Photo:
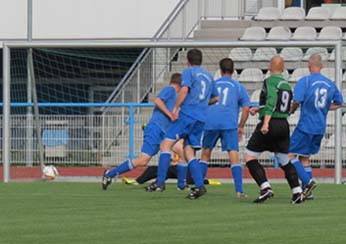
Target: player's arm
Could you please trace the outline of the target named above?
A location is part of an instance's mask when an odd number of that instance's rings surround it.
[[[209,103],[207,104],[211,105],[217,103],[219,100],[219,96],[214,97],[210,98]]]
[[[336,110],[342,107],[342,104],[331,104],[329,110],[334,111],[332,110]]]
[[[154,102],[158,109],[159,109],[168,117],[172,120],[173,120],[173,116],[172,114],[166,106],[164,102],[161,98],[156,97],[154,101]]]
[[[298,101],[293,101],[293,103],[290,109],[290,114],[292,114],[296,111],[300,104]]]
[[[175,105],[173,109],[173,114],[175,120],[176,118],[177,120],[178,116],[179,109],[181,105],[184,101],[189,91],[189,87],[187,86],[182,86],[178,93]]]

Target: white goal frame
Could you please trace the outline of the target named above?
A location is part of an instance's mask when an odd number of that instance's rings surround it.
[[[7,42],[3,43],[3,145],[2,143],[3,151],[2,159],[3,163],[3,179],[6,184],[10,179],[10,164],[11,160],[10,156],[11,142],[10,109],[10,86],[11,82],[10,69],[10,58],[11,48],[112,48],[168,48],[175,47],[194,48],[212,47],[216,48],[229,47],[227,48],[236,47],[285,47],[289,46],[296,47],[311,47],[315,46],[324,47],[335,48],[335,82],[338,88],[341,89],[342,83],[342,61],[341,57],[342,41],[216,41],[212,40],[200,41],[164,41],[142,40],[90,40],[80,41],[39,41],[29,42],[25,41],[21,42]],[[340,109],[335,112],[335,135],[340,135],[335,137],[335,184],[341,184],[342,178],[342,147],[341,143],[342,130],[341,111]]]

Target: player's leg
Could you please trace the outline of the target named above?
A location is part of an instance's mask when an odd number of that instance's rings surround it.
[[[176,154],[174,155],[178,155],[178,159],[172,162],[175,163],[176,163],[176,167],[177,179],[177,189],[181,190],[188,189],[187,180],[188,165],[187,164],[185,158],[183,144],[183,139],[179,139],[174,145],[172,149],[172,151]]]
[[[246,147],[244,159],[248,168],[250,173],[257,184],[260,188],[260,194],[257,199],[254,200],[255,203],[260,203],[270,198],[274,195],[270,184],[266,176],[265,170],[264,170],[263,166],[259,163],[258,158],[262,152],[268,150],[267,146],[270,144],[267,137],[265,135],[264,136],[260,130],[262,126],[262,122],[257,125],[255,130],[250,139]]]
[[[308,185],[311,179],[309,175],[306,171],[301,161],[303,159],[305,164],[305,158],[309,158],[310,153],[310,149],[309,149],[311,144],[312,136],[308,134],[303,132],[296,128],[293,132],[290,139],[289,158],[294,167],[295,167],[298,174],[300,180],[301,180],[303,188],[307,185]]]
[[[220,136],[220,134],[218,130],[205,130],[203,135],[202,148],[200,164],[202,175],[203,178],[206,178],[208,167],[211,156],[212,151],[216,144]]]
[[[136,181],[138,184],[142,184],[148,181],[156,178],[157,176],[157,166],[155,165],[151,166],[148,166],[144,172],[138,177],[137,176]]]
[[[243,188],[243,170],[239,160],[238,152],[239,148],[238,139],[238,129],[227,129],[229,130],[224,130],[220,133],[222,133],[221,139],[222,149],[223,151],[227,151],[231,167],[231,173],[233,177],[235,190],[237,197],[241,198],[245,198],[248,196],[244,193]]]
[[[304,196],[302,190],[302,188],[300,187],[298,175],[296,169],[289,160],[288,157],[287,153],[275,153],[276,158],[278,159],[279,163],[285,174],[285,177],[292,191],[292,203],[295,204],[302,203],[304,200]]]

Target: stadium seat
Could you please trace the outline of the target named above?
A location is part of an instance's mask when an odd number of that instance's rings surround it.
[[[303,20],[305,17],[305,10],[304,8],[296,7],[287,7],[289,8],[285,8],[281,16],[280,15],[280,20]]]
[[[252,52],[250,48],[233,48],[230,53],[229,56],[233,61],[250,61],[252,58]]]
[[[255,50],[252,60],[255,61],[268,61],[273,57],[277,55],[277,50],[275,48],[269,47],[260,47]]]
[[[321,69],[321,74],[329,78],[330,80],[335,81],[335,68],[327,67]]]
[[[330,13],[328,9],[323,7],[314,7],[310,9],[306,17],[304,18],[307,20],[328,20],[330,16]]]
[[[342,39],[345,40],[346,40],[346,31],[345,34]]]
[[[281,14],[279,9],[275,7],[264,7],[260,9],[258,13],[255,17],[254,19],[257,20],[266,20],[270,21],[273,20],[277,20],[279,19]]]
[[[239,81],[242,82],[259,82],[263,81],[263,73],[261,69],[257,68],[247,68],[243,69],[239,76]]]
[[[342,33],[343,35],[341,28],[336,26],[325,26],[327,27],[323,27],[319,34],[317,39],[320,40],[341,40],[342,38]]]
[[[274,26],[276,27],[271,28],[269,32],[267,38],[266,36],[266,40],[288,40],[290,39],[292,34],[289,28],[285,26]]]
[[[320,54],[321,58],[323,61],[328,60],[329,55],[328,52],[327,48],[321,47],[311,47],[310,49],[309,47],[305,54],[303,58],[304,61],[305,59],[305,61],[309,59],[309,57],[313,54]]]
[[[297,47],[286,47],[282,49],[280,55],[286,61],[301,61],[303,58],[303,52],[301,48]]]
[[[330,61],[334,61],[335,59],[335,49],[333,49],[328,59]],[[345,61],[346,61],[346,47],[342,47],[342,60]]]
[[[250,27],[246,28],[244,33],[240,39],[241,40],[245,40],[249,41],[256,40],[265,40],[266,34],[266,32],[264,28],[259,26],[252,26],[254,27]]]
[[[337,7],[330,18],[330,20],[346,20],[346,7],[338,7],[338,9]]]
[[[296,68],[293,72],[290,78],[289,77],[289,81],[293,82],[297,82],[298,80],[304,76],[309,75],[310,73],[310,72],[308,68]]]
[[[346,82],[346,70],[344,74],[343,73],[342,81],[345,82]],[[344,94],[343,92],[343,96],[345,100],[346,98],[346,90]]]
[[[310,26],[301,26],[297,28],[293,34],[292,38],[290,39],[295,40],[315,40],[317,37],[317,33],[315,28]]]
[[[253,91],[250,97],[250,101],[253,103],[259,103],[259,99],[260,95],[262,89],[255,89],[257,90]]]
[[[282,73],[283,77],[287,80],[289,79],[289,73],[287,69],[285,69]],[[265,78],[268,78],[270,76],[270,72],[269,69],[265,75]]]

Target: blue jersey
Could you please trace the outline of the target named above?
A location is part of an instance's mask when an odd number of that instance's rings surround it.
[[[327,114],[332,103],[337,104],[342,104],[343,100],[342,96],[340,92],[334,83],[329,79],[319,73],[313,73],[313,74],[303,77],[298,81],[295,87],[294,91],[293,100],[299,102],[301,106],[301,112],[299,121],[297,126],[301,131],[312,134],[324,134],[326,125]]]
[[[231,78],[232,77],[223,76],[215,82],[215,86],[218,93],[219,98],[218,102],[214,104],[209,106],[207,112],[207,118],[205,126],[205,130],[214,130],[219,129],[223,130],[230,129],[234,129],[238,128],[238,119],[239,111],[240,107],[250,106],[250,101],[247,93],[243,85],[242,85],[237,81]]]
[[[156,97],[161,99],[164,103],[168,110],[172,112],[174,106],[176,101],[176,91],[174,87],[172,86],[165,86],[159,93]],[[172,122],[171,121],[156,105],[153,111],[152,116],[149,122],[150,123],[154,123],[159,126],[164,133],[170,124]]]
[[[211,75],[206,71],[199,66],[193,66],[188,68],[184,69],[182,76],[182,86],[186,86],[189,87],[189,91],[184,101],[181,105],[180,112],[185,114],[198,120],[205,123],[206,116],[206,112],[210,98],[214,88],[214,81]]]

